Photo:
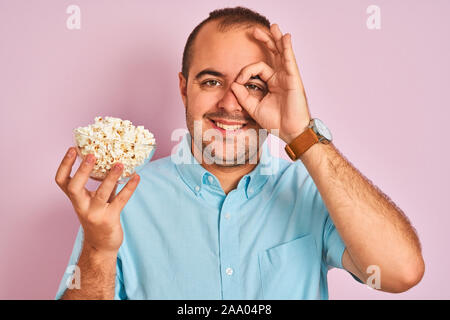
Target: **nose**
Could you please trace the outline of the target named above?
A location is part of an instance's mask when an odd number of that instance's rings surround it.
[[[238,112],[242,112],[243,110],[236,97],[231,89],[230,85],[225,92],[223,96],[219,101],[218,103],[218,107],[223,109],[228,113],[233,114]]]

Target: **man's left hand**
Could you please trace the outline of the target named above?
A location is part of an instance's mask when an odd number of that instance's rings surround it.
[[[252,32],[253,37],[262,42],[269,50],[273,58],[273,68],[263,61],[249,65],[243,68],[231,86],[233,92],[242,106],[261,127],[274,134],[273,129],[279,129],[277,136],[288,144],[305,130],[309,124],[310,118],[305,92],[294,54],[291,41],[291,36],[288,32],[283,36],[277,24],[272,24],[270,28],[270,34],[255,26]],[[268,85],[268,91],[262,100],[250,94],[244,85],[248,82],[251,77],[257,75]]]

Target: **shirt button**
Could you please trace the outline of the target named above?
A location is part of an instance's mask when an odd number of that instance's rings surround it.
[[[231,276],[233,273],[233,269],[231,268],[227,268],[225,271],[228,276]]]
[[[248,191],[248,193],[251,193],[249,194],[253,193],[253,188],[249,188]]]
[[[195,190],[197,193],[200,189],[200,188],[197,184],[197,186],[195,186]]]
[[[230,213],[226,213],[225,216],[226,219],[229,220],[231,216]]]
[[[212,176],[208,176],[208,181],[211,183],[213,183],[213,177]]]

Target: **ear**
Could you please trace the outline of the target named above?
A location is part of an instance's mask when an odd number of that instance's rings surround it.
[[[178,77],[179,75],[179,85],[180,91],[184,106],[186,107],[187,93],[187,82],[185,78],[182,73],[183,72],[179,72]]]

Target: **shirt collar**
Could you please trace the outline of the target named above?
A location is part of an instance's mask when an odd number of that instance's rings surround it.
[[[182,138],[181,142],[178,145],[176,152],[171,155],[173,161],[182,179],[191,190],[197,195],[201,192],[206,183],[215,187],[221,189],[217,178],[202,166],[193,155],[191,151],[191,136],[188,131]],[[262,150],[260,160],[255,168],[250,172],[242,177],[238,184],[237,189],[244,188],[246,197],[248,198],[258,193],[267,181],[270,174],[272,174],[272,157],[268,149],[267,142],[267,138],[261,146]]]

